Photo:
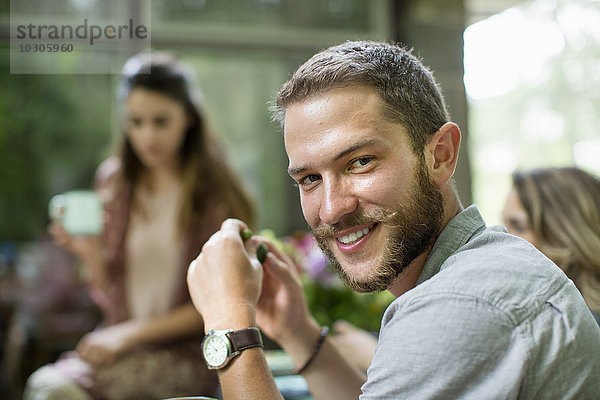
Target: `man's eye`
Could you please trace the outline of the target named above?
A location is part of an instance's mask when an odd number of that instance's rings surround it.
[[[315,174],[310,174],[312,175],[309,175],[300,180],[298,183],[299,186],[308,186],[320,180],[321,178],[320,176]]]
[[[129,124],[132,126],[136,127],[141,125],[141,120],[138,118],[129,118]]]
[[[359,168],[363,167],[370,163],[372,160],[373,162],[373,157],[360,157],[352,162],[351,165],[352,167]]]

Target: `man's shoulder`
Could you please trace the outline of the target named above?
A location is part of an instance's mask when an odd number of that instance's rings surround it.
[[[494,227],[486,229],[471,239],[452,254],[443,262],[438,273],[397,299],[399,304],[428,301],[434,306],[445,307],[443,303],[437,303],[435,299],[443,295],[446,299],[455,298],[466,299],[493,307],[517,320],[525,318],[525,311],[532,312],[569,282],[564,273],[551,261],[530,244],[523,240]],[[465,301],[460,301],[457,306],[469,307]]]
[[[565,388],[587,398],[596,398],[600,359],[587,357],[589,353],[600,350],[600,333],[577,289],[558,267],[526,241],[493,227],[481,229],[450,251],[441,263],[439,271],[391,303],[383,317],[379,343],[365,389],[366,398],[393,398],[401,395],[424,398],[423,391],[432,391],[447,398],[483,398],[499,391],[504,397],[509,393],[515,397],[532,398],[561,397]],[[496,382],[503,382],[501,389]]]
[[[508,285],[514,288],[526,288],[529,295],[539,291],[550,290],[550,286],[562,286],[568,279],[558,266],[527,241],[493,227],[487,229],[466,243],[446,259],[440,268],[440,272],[431,280],[431,284],[442,285],[453,285],[475,289],[486,292],[494,288],[502,288]]]

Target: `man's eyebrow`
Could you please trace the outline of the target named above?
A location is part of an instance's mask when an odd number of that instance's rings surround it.
[[[334,157],[334,161],[337,161],[342,158],[362,148],[375,144],[381,143],[381,140],[378,138],[369,138],[354,144],[347,148],[343,150]],[[288,168],[288,174],[291,176],[299,174],[305,172],[308,168],[304,166],[300,167],[294,168]]]
[[[305,167],[297,167],[299,168],[294,168],[292,169],[288,168],[288,175],[292,176],[303,173],[303,172],[307,170],[307,168]]]
[[[378,138],[374,137],[373,138],[369,138],[354,144],[346,149],[340,152],[334,159],[336,161],[364,147],[366,147],[375,144],[379,143],[382,141]]]

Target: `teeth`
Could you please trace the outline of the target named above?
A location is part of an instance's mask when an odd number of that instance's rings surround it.
[[[365,235],[369,232],[369,228],[365,228],[365,229],[351,233],[351,234],[338,238],[339,241],[346,245],[356,241],[360,238]]]

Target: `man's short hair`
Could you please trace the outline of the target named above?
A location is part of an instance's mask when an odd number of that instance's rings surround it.
[[[285,112],[288,106],[331,89],[353,85],[364,85],[373,88],[381,97],[385,106],[384,115],[392,121],[402,124],[407,130],[415,153],[420,154],[432,136],[449,118],[441,91],[429,69],[408,50],[400,46],[386,43],[369,41],[349,41],[342,44],[331,47],[316,54],[298,68],[291,78],[281,88],[276,99],[276,104],[273,108],[274,118],[284,126]]]

